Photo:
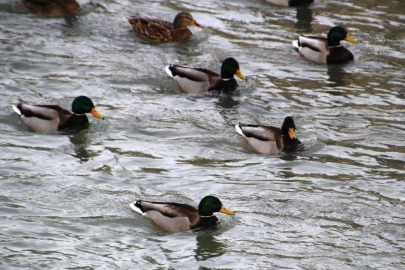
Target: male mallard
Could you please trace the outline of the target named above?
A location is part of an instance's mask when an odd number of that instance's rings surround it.
[[[301,144],[300,140],[296,137],[295,130],[295,125],[292,117],[288,116],[284,120],[283,124],[281,128],[270,126],[256,125],[242,124],[240,123],[235,126],[236,131],[245,138],[254,149],[261,153],[266,154],[272,154],[284,152],[291,152],[296,151]]]
[[[104,119],[102,115],[96,110],[91,99],[85,96],[80,96],[75,98],[72,104],[72,109],[73,113],[57,105],[33,105],[19,104],[12,106],[14,111],[21,116],[22,121],[26,124],[29,129],[36,132],[41,132],[54,131],[69,128],[79,128],[87,125],[89,121],[85,113],[90,113],[94,116],[100,119]]]
[[[35,14],[44,15],[60,15],[70,13],[78,13],[81,9],[80,5],[74,0],[24,0],[19,4],[23,7],[27,7],[30,12]]]
[[[327,38],[323,37],[305,36],[299,36],[298,40],[292,42],[295,49],[299,51],[304,57],[315,62],[323,64],[337,64],[344,63],[350,61],[354,59],[353,54],[346,48],[342,45],[340,43],[341,40],[345,40],[352,43],[357,43],[357,41],[352,38],[343,27],[335,26],[330,29],[327,35]]]
[[[315,0],[262,0],[262,2],[268,2],[276,5],[283,6],[296,6],[300,5],[309,4],[313,2]]]
[[[233,58],[227,58],[222,62],[221,71],[221,75],[207,69],[186,67],[177,65],[169,65],[165,67],[167,74],[171,77],[175,79],[181,92],[192,93],[199,93],[214,90],[233,90],[237,85],[234,75],[238,76],[241,80],[246,80],[246,77],[240,71],[238,62]]]
[[[157,19],[144,18],[140,17],[126,17],[125,19],[132,27],[138,36],[140,36],[154,42],[163,43],[173,42],[187,40],[192,36],[192,32],[188,28],[188,26],[196,26],[202,28],[202,26],[195,21],[190,13],[186,12],[179,12],[176,16],[173,23]]]
[[[221,212],[230,215],[234,215],[234,213],[224,207],[219,199],[213,196],[205,196],[198,205],[198,210],[192,206],[186,204],[159,202],[151,202],[138,200],[130,204],[130,207],[135,211],[149,218],[155,227],[164,231],[173,232],[185,231],[197,228],[210,226],[217,223],[218,219],[213,213],[216,212]]]

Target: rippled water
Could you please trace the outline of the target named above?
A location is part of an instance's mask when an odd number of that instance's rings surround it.
[[[296,8],[276,7],[258,0],[116,1],[80,2],[84,9],[78,16],[67,18],[38,16],[21,12],[4,0],[0,4],[0,93],[0,269],[67,269],[405,269],[405,263],[405,117],[405,43],[405,1],[315,1],[313,5]],[[170,234],[158,231],[147,220],[131,211],[127,204],[136,199],[175,201],[196,205],[207,194],[217,195],[226,207],[236,212],[234,217],[217,214],[222,224],[214,230]],[[59,104],[69,108],[74,96],[89,95],[107,120],[101,121],[91,116],[89,129],[75,134],[55,133],[36,134],[28,131],[11,109],[11,105],[19,101],[37,104]],[[219,70],[221,61],[228,56],[235,56],[249,81],[240,83],[239,91],[228,95],[217,93],[196,95],[179,93],[174,82],[166,76],[163,67],[171,62]],[[297,135],[308,149],[300,154],[262,155],[249,148],[238,147],[241,138],[232,128],[237,122],[260,123],[280,126],[286,115],[293,115],[298,129]],[[315,64],[301,58],[291,47],[291,40],[303,33],[324,34],[332,25],[344,25],[359,44],[345,44],[355,54],[355,61],[346,65],[326,66]],[[180,44],[154,45],[137,38],[122,18],[136,13],[171,20],[179,10],[189,11],[205,28],[188,41]]]

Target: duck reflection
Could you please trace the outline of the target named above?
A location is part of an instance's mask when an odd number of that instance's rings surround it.
[[[328,65],[327,68],[327,73],[329,77],[327,81],[331,83],[330,86],[335,87],[343,86],[347,84],[346,79],[345,81],[345,76],[349,74],[345,72],[345,71],[341,65]]]
[[[88,137],[89,128],[77,132],[69,135],[69,139],[73,146],[74,151],[75,153],[71,155],[77,158],[82,162],[86,162],[90,160],[90,158],[95,156],[94,154],[90,153],[87,149],[90,142],[90,140]]]
[[[310,9],[310,5],[304,5],[296,7],[296,12],[297,10],[296,16],[297,22],[296,20],[295,25],[296,29],[305,33],[311,32],[312,30],[311,22],[312,20],[312,10]]]
[[[232,92],[225,92],[221,94],[220,95],[217,102],[216,103],[218,106],[224,109],[231,109],[239,105],[240,103],[239,101],[234,99],[233,97],[234,93]]]
[[[197,261],[204,261],[208,260],[212,258],[218,257],[222,255],[226,252],[226,245],[220,242],[216,241],[214,236],[211,234],[206,233],[202,233],[197,236],[197,247],[195,251],[195,257]]]
[[[234,125],[234,118],[235,112],[234,108],[240,104],[239,100],[234,99],[234,93],[228,92],[223,92],[218,96],[218,100],[216,101],[217,109],[218,112],[222,117],[229,127]]]

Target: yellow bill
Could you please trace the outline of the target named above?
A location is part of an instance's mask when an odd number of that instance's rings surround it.
[[[243,75],[239,69],[237,69],[235,73],[236,76],[243,80],[247,80],[245,76]]]
[[[231,211],[227,209],[223,206],[221,206],[220,212],[228,215],[234,215],[234,212]]]
[[[90,112],[91,114],[97,118],[104,120],[104,117],[94,108],[92,108]]]
[[[344,40],[352,43],[357,44],[358,42],[348,34],[347,34]]]
[[[293,139],[297,139],[295,132],[293,128],[289,128],[288,133],[290,138]]]

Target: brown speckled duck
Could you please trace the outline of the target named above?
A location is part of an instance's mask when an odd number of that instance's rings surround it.
[[[85,96],[80,96],[75,98],[72,104],[72,112],[57,105],[33,105],[19,104],[11,106],[18,115],[20,115],[22,120],[31,131],[40,132],[44,132],[60,130],[71,128],[80,128],[88,125],[89,121],[85,113],[90,113],[94,116],[100,119],[104,119],[102,115],[97,111],[91,99]]]
[[[79,4],[74,0],[25,0],[19,3],[19,5],[24,8],[25,6],[32,13],[40,15],[56,15],[71,14],[80,12],[81,8]]]
[[[165,67],[166,73],[176,81],[181,92],[190,93],[200,93],[215,90],[231,90],[236,89],[237,83],[234,77],[235,75],[241,79],[246,81],[246,77],[241,73],[238,62],[233,58],[227,58],[222,62],[221,69],[221,73],[220,75],[208,69],[187,67],[178,65],[169,65]]]
[[[165,43],[181,41],[189,39],[192,35],[192,32],[188,28],[188,26],[194,26],[202,28],[202,26],[195,21],[190,13],[186,12],[179,12],[176,16],[173,23],[157,19],[153,19],[142,17],[126,17],[125,19],[132,27],[138,36],[142,37],[150,41],[153,41],[159,43]]]
[[[213,196],[205,196],[198,205],[198,210],[192,206],[185,204],[175,203],[142,201],[140,200],[130,203],[130,207],[136,212],[141,214],[151,220],[154,226],[158,229],[170,232],[188,231],[193,229],[215,225],[218,221],[218,218],[212,213],[217,212],[221,212],[230,215],[234,215],[234,213],[224,207],[219,199]]]
[[[260,153],[267,154],[274,154],[284,152],[293,152],[301,149],[302,146],[300,140],[296,137],[295,130],[295,126],[294,121],[292,117],[287,116],[284,121],[281,129],[277,127],[269,126],[258,125],[242,124],[240,123],[235,126],[236,131],[245,138],[248,142],[254,149]]]

